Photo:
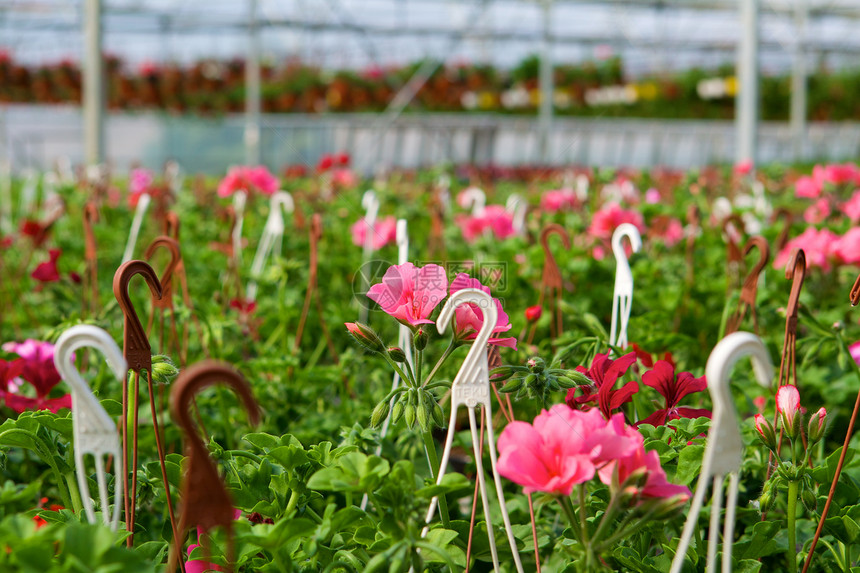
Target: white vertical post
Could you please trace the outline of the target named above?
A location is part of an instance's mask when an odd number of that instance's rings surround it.
[[[101,164],[104,160],[104,69],[102,57],[102,49],[101,0],[85,0],[83,8],[84,12],[83,24],[84,44],[83,110],[85,163],[89,165]]]
[[[552,126],[554,88],[553,81],[552,40],[551,36],[552,26],[552,0],[541,0],[543,20],[543,34],[542,51],[540,60],[539,77],[540,91],[541,95],[539,113],[539,134],[540,140],[539,144],[540,162],[549,163],[550,137]]]
[[[246,165],[257,165],[261,162],[260,147],[261,130],[260,125],[261,95],[260,62],[259,30],[257,18],[257,0],[248,0],[249,9],[248,22],[248,54],[245,69],[246,95],[246,124],[244,138],[246,153]]]
[[[806,39],[806,29],[808,9],[806,0],[795,0],[795,24],[794,47],[792,71],[792,80],[790,122],[792,139],[793,157],[796,160],[802,159],[804,154],[807,124],[806,114],[807,100],[807,78],[805,45]]]
[[[751,161],[755,164],[756,160],[758,109],[758,75],[759,70],[758,53],[758,38],[759,0],[740,0],[740,36],[738,50],[737,72],[739,88],[736,100],[736,162]]]

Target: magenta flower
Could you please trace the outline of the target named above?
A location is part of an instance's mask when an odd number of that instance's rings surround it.
[[[754,166],[751,160],[747,159],[739,162],[734,165],[733,172],[737,175],[745,175],[750,174]]]
[[[595,401],[605,418],[609,419],[614,411],[624,403],[631,401],[633,394],[639,391],[638,384],[634,381],[627,382],[621,389],[615,390],[614,387],[617,380],[624,375],[631,365],[636,362],[637,357],[635,352],[631,352],[614,360],[608,358],[609,354],[597,354],[589,368],[578,366],[576,370],[585,374],[595,383],[589,386],[579,386],[568,391],[566,402],[570,408],[584,410],[592,408]],[[581,395],[577,396],[578,391]]]
[[[790,437],[794,437],[799,433],[800,427],[799,417],[800,409],[800,399],[798,390],[795,386],[790,384],[781,386],[777,392],[776,400],[777,410],[781,417],[783,422],[783,426],[786,432]]]
[[[468,341],[475,339],[483,324],[483,314],[477,305],[468,303],[459,305],[455,311],[454,331],[456,339]],[[451,295],[460,290],[467,288],[477,288],[490,295],[489,287],[482,285],[479,280],[470,277],[465,273],[459,273],[451,283],[450,290]],[[496,326],[492,334],[501,334],[511,329],[509,317],[503,309],[499,300],[494,297],[493,301],[496,307],[498,317]],[[489,345],[505,346],[513,349],[517,349],[517,341],[515,337],[500,338],[492,336],[489,340]]]
[[[832,252],[841,264],[855,264],[860,263],[860,227],[853,227],[846,234],[836,240],[832,245]]]
[[[676,375],[674,367],[668,362],[664,360],[660,360],[654,365],[653,369],[643,374],[642,379],[644,384],[657,390],[664,399],[664,406],[639,422],[641,424],[649,424],[654,426],[665,425],[668,421],[683,418],[711,417],[711,412],[706,409],[699,409],[679,406],[680,401],[686,396],[695,392],[701,392],[707,388],[707,383],[704,376],[695,379],[690,372],[683,372]]]
[[[623,223],[632,223],[642,233],[645,231],[644,220],[641,214],[635,211],[622,209],[617,203],[609,203],[593,215],[588,231],[591,236],[600,239],[611,239],[613,233],[616,228]]]
[[[55,282],[59,281],[61,277],[57,267],[57,261],[62,252],[60,249],[51,249],[49,252],[49,260],[38,265],[31,274],[32,278],[37,280],[42,283]]]
[[[773,267],[779,269],[784,269],[790,259],[794,249],[801,248],[805,251],[807,267],[819,267],[826,271],[830,269],[833,250],[840,237],[827,229],[818,230],[813,227],[808,227],[803,234],[790,240],[775,258]]]
[[[647,481],[638,494],[645,498],[668,498],[683,494],[688,500],[692,493],[687,487],[670,483],[660,463],[659,456],[656,450],[646,451],[644,447],[644,438],[636,431],[628,427],[626,435],[636,444],[631,453],[607,464],[598,469],[598,475],[602,483],[609,485],[613,485],[613,475],[615,474],[616,483],[623,483],[634,472],[643,468],[647,471]]]
[[[818,224],[824,222],[831,213],[830,201],[825,198],[821,198],[807,208],[804,212],[803,217],[805,222],[809,224]]]
[[[576,208],[578,203],[575,193],[572,189],[560,189],[558,190],[550,190],[543,193],[541,197],[541,209],[548,212],[556,212],[562,210],[572,210]]]
[[[499,473],[508,479],[523,486],[525,494],[537,491],[569,496],[574,486],[593,479],[598,465],[632,454],[636,445],[635,439],[625,429],[622,416],[617,416],[607,423],[597,411],[589,412],[574,411],[561,404],[557,404],[548,411],[544,409],[535,419],[533,424],[517,421],[510,423],[504,430],[498,440],[499,459],[498,464]]]
[[[396,219],[392,216],[376,221],[372,231],[372,246],[375,251],[387,245],[396,241]],[[365,242],[368,225],[364,217],[351,226],[352,243],[357,246],[363,246]]]
[[[412,263],[390,266],[380,283],[372,286],[366,295],[379,304],[384,311],[405,325],[414,326],[421,324],[433,324],[429,317],[437,305],[446,297],[448,284],[444,269],[440,265],[430,264],[417,269]]]
[[[219,197],[226,198],[238,191],[252,192],[256,191],[268,195],[272,195],[279,189],[279,182],[277,178],[269,172],[265,166],[258,166],[254,167],[244,166],[238,166],[230,169],[227,174],[221,181],[218,186],[217,193]]]
[[[136,168],[131,171],[129,179],[129,192],[133,195],[139,195],[143,193],[148,192],[154,181],[154,176],[150,170],[142,168]]]
[[[850,199],[841,205],[840,208],[844,215],[850,219],[852,223],[857,223],[860,219],[860,190],[855,190]]]
[[[816,198],[820,196],[822,190],[822,186],[821,182],[810,176],[802,176],[795,182],[795,194],[797,197]]]
[[[456,217],[455,221],[461,229],[464,238],[467,242],[471,242],[483,235],[486,231],[491,231],[495,238],[502,240],[510,237],[516,234],[513,225],[513,215],[506,210],[503,206],[497,205],[489,205],[484,210],[483,214],[479,216],[463,215]]]
[[[18,375],[35,388],[36,398],[26,397],[11,391],[6,394],[6,404],[12,409],[19,413],[25,410],[34,409],[46,409],[55,412],[62,408],[71,408],[71,394],[56,398],[47,397],[52,389],[62,380],[53,362],[54,346],[49,343],[28,339],[22,343],[10,342],[1,346],[4,351],[17,354],[21,357]]]
[[[670,248],[680,242],[684,237],[684,228],[680,220],[676,218],[670,218],[663,228],[658,229],[652,228],[653,236],[663,242],[666,246]]]
[[[657,204],[662,201],[662,197],[660,192],[655,188],[649,188],[645,194],[645,204]]]

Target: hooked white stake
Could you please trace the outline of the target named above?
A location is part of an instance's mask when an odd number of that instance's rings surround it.
[[[174,195],[178,196],[182,186],[181,168],[178,162],[174,160],[169,160],[165,165],[164,172],[166,184]]]
[[[497,451],[493,428],[490,398],[491,394],[488,368],[487,345],[498,320],[497,308],[491,296],[478,289],[470,288],[458,291],[449,298],[442,310],[437,321],[438,332],[444,333],[453,318],[455,310],[460,305],[469,303],[477,305],[483,314],[483,324],[451,386],[451,413],[445,445],[437,477],[436,484],[440,484],[445,474],[453,443],[458,408],[463,404],[468,411],[474,457],[491,552],[495,573],[499,572],[499,560],[495,542],[490,513],[475,413],[475,407],[481,406],[487,429],[491,468],[505,528],[517,571],[524,573],[506,506],[500,475],[497,469]],[[429,524],[433,517],[439,497],[433,497],[425,521]],[[428,525],[422,530],[422,538],[430,530]]]
[[[22,220],[28,217],[32,209],[32,206],[35,201],[39,182],[39,175],[36,171],[28,170],[20,195],[19,208],[19,219]]]
[[[132,225],[122,260],[123,263],[130,261],[133,257],[134,250],[146,211],[151,201],[151,196],[147,193],[142,193],[139,197]]]
[[[611,241],[613,253],[616,260],[616,272],[614,290],[610,337],[610,346],[626,347],[628,342],[627,335],[627,328],[631,312],[633,291],[633,277],[622,241],[625,236],[629,239],[634,253],[640,251],[642,246],[641,236],[637,228],[629,223],[623,223],[617,227],[613,234]]]
[[[528,205],[524,198],[514,192],[508,198],[506,202],[506,211],[513,215],[513,228],[517,235],[522,235],[525,228],[525,221]]]
[[[752,359],[753,370],[760,385],[769,388],[773,375],[773,367],[765,346],[757,336],[747,332],[736,332],[727,336],[716,345],[709,358],[706,367],[706,377],[713,404],[711,427],[707,439],[702,468],[691,507],[672,564],[671,573],[680,573],[694,531],[698,525],[698,518],[709,481],[713,480],[713,489],[706,571],[712,573],[716,570],[716,552],[723,482],[726,475],[730,477],[723,534],[722,573],[730,573],[732,565],[731,556],[740,469],[744,446],[740,431],[738,418],[731,395],[729,376],[734,365],[742,358],[748,356]]]
[[[484,213],[486,201],[486,196],[483,190],[474,186],[468,188],[461,193],[458,198],[458,202],[462,208],[467,209],[471,208],[473,217],[481,217]]]
[[[364,219],[365,227],[365,233],[363,249],[363,264],[367,264],[373,252],[373,237],[380,204],[374,191],[367,189],[362,198],[362,206],[365,210],[365,215]],[[366,305],[360,305],[359,316],[359,322],[366,323],[368,316],[368,309]],[[366,272],[362,272],[362,291],[366,293],[370,286]]]
[[[280,256],[285,229],[284,210],[288,215],[294,211],[294,202],[291,195],[285,191],[280,191],[271,196],[269,213],[251,268],[251,280],[248,287],[246,298],[250,301],[256,300],[257,288],[257,281],[261,275],[267,258]]]
[[[587,176],[583,174],[579,174],[575,179],[576,183],[576,196],[579,201],[584,203],[588,199],[589,185],[589,180]]]
[[[408,253],[409,245],[407,229],[407,221],[404,219],[398,219],[396,229],[396,238],[398,249],[398,264],[401,265],[408,262]],[[411,330],[406,326],[401,324],[399,328],[398,346],[403,350],[410,369],[414,372],[414,360],[412,352],[411,335]],[[380,435],[380,440],[384,439],[387,435],[390,425],[391,417],[390,413],[385,419],[381,428]],[[391,390],[395,390],[400,385],[400,376],[396,371],[393,376],[393,380]],[[369,495],[365,494],[362,499],[360,506],[362,510],[366,510]],[[376,448],[375,455],[380,456],[382,449],[381,442]],[[391,408],[397,397],[393,397],[390,402]]]
[[[237,272],[241,268],[242,232],[244,217],[244,211],[247,198],[247,193],[243,190],[239,190],[233,194],[233,204],[236,221],[231,235],[234,257],[237,267]]]
[[[116,377],[124,384],[127,365],[122,353],[114,340],[103,329],[90,325],[76,325],[66,330],[57,341],[54,353],[54,363],[62,378],[72,388],[74,452],[78,484],[87,518],[90,523],[95,523],[96,519],[84,464],[84,454],[93,454],[103,522],[113,530],[117,530],[121,509],[123,505],[123,459],[116,425],[92,393],[88,385],[74,365],[74,354],[77,349],[87,347],[98,349],[103,353],[110,368]],[[109,500],[104,458],[111,455],[115,470],[115,486],[114,506],[112,518],[109,509]]]

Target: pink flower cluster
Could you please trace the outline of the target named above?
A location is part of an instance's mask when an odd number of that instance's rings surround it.
[[[372,230],[372,246],[374,250],[380,249],[387,245],[396,241],[396,220],[393,216],[389,216],[382,219],[378,219],[375,223]],[[353,244],[360,247],[364,246],[369,226],[364,218],[362,218],[352,225],[351,230]]]
[[[502,240],[510,237],[516,234],[513,224],[513,215],[506,210],[503,206],[497,205],[490,205],[484,208],[483,214],[479,216],[465,215],[461,215],[456,218],[456,222],[460,226],[464,239],[468,242],[472,242],[490,230],[496,239]]]
[[[4,344],[1,348],[6,352],[17,354],[20,358],[10,361],[0,360],[0,396],[7,407],[19,413],[28,410],[48,410],[55,412],[62,408],[71,408],[71,394],[56,398],[48,398],[52,389],[60,382],[61,378],[53,362],[54,346],[49,343],[28,339],[21,343],[11,342]],[[36,398],[29,397],[19,393],[25,380],[35,389]]]
[[[412,327],[433,323],[430,317],[434,310],[446,296],[465,288],[477,288],[491,295],[489,288],[464,273],[458,274],[449,286],[444,268],[433,263],[417,268],[411,263],[390,266],[380,283],[374,285],[369,289],[367,296],[381,306],[382,310],[403,324]],[[483,315],[479,307],[472,304],[462,304],[455,310],[454,333],[456,339],[462,341],[474,340],[483,325]],[[501,334],[511,329],[509,317],[504,311],[498,299],[493,299],[499,317],[492,334]],[[494,337],[489,340],[489,344],[509,347],[516,349],[516,338],[510,337],[504,338]]]
[[[826,184],[837,185],[860,185],[860,168],[856,165],[852,163],[845,164],[817,165],[813,168],[812,176],[803,176],[798,179],[795,184],[795,193],[797,197],[816,198],[820,196]]]
[[[256,191],[266,195],[271,195],[278,191],[280,185],[278,179],[264,166],[238,166],[230,169],[227,174],[221,181],[218,186],[217,191],[218,196],[224,198],[228,197],[238,191],[252,192]]]
[[[645,230],[644,220],[642,215],[636,211],[623,209],[616,203],[608,203],[593,215],[591,223],[588,229],[588,233],[593,237],[600,239],[607,240],[611,239],[613,233],[616,228],[623,223],[628,223],[633,224],[642,234]]]
[[[860,228],[852,228],[842,236],[838,235],[827,229],[819,230],[813,227],[808,227],[802,234],[788,241],[784,249],[775,257],[774,268],[781,269],[785,267],[795,249],[803,249],[806,257],[807,267],[818,267],[829,272],[832,263],[839,265],[860,263]]]
[[[540,492],[569,496],[576,485],[590,481],[596,474],[603,484],[623,483],[633,472],[644,468],[647,473],[646,483],[637,494],[645,498],[666,498],[681,494],[690,496],[689,488],[668,483],[656,451],[645,452],[643,438],[639,432],[625,424],[622,415],[618,414],[607,420],[596,410],[585,412],[572,410],[561,403],[538,414],[533,424],[517,421],[510,423],[498,439],[499,458],[498,467],[500,475],[524,487],[525,493]]]
[[[575,192],[571,189],[560,189],[556,190],[551,190],[544,192],[541,198],[541,209],[547,212],[553,213],[562,210],[573,210],[578,207],[580,203],[576,197]]]

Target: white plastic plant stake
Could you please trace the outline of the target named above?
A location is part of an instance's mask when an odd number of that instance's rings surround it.
[[[712,477],[713,488],[706,572],[712,573],[716,572],[716,548],[718,537],[723,482],[726,475],[730,475],[723,534],[724,543],[721,569],[723,573],[730,573],[732,544],[739,483],[739,470],[742,462],[743,446],[737,414],[731,397],[729,376],[734,365],[742,358],[748,356],[752,359],[753,370],[760,385],[769,388],[773,375],[773,367],[765,346],[757,336],[747,332],[736,332],[727,336],[716,345],[709,358],[706,367],[706,376],[713,405],[712,419],[700,475],[692,503],[671,568],[671,573],[680,573],[702,507],[704,495]]]
[[[368,263],[373,252],[373,236],[380,205],[378,198],[373,190],[368,190],[363,194],[362,201],[362,206],[365,210],[365,232],[363,250],[363,265]],[[368,315],[368,309],[365,305],[361,305],[359,313],[359,322],[366,323]],[[369,289],[369,284],[367,273],[361,272],[363,293]]]
[[[585,202],[588,198],[589,186],[589,181],[587,175],[581,174],[576,177],[576,195],[577,199],[581,202]]]
[[[293,213],[295,207],[292,196],[287,191],[279,191],[271,196],[269,213],[251,268],[251,274],[252,278],[247,289],[247,299],[251,301],[256,300],[257,288],[257,281],[262,273],[265,262],[270,255],[274,257],[280,256],[285,229],[284,210],[288,214]]]
[[[42,202],[44,210],[44,216],[46,220],[54,220],[60,216],[65,208],[63,200],[57,192],[57,188],[60,182],[59,178],[54,172],[47,172],[43,178],[43,198]]]
[[[234,257],[237,267],[237,272],[241,266],[242,232],[244,217],[244,213],[247,197],[247,193],[243,190],[239,190],[233,194],[233,204],[235,216],[235,224],[231,235]]]
[[[616,270],[614,290],[610,337],[610,346],[626,347],[628,342],[627,335],[627,328],[631,312],[633,291],[633,277],[622,241],[625,236],[629,239],[634,253],[640,251],[642,246],[641,236],[637,228],[629,223],[623,223],[617,227],[613,234],[611,241],[613,253],[616,260]]]
[[[486,195],[482,189],[472,186],[463,191],[458,199],[461,207],[465,209],[471,208],[471,213],[473,217],[481,217],[484,213],[486,202]]]
[[[123,257],[122,262],[124,263],[129,261],[133,258],[134,250],[139,235],[143,220],[145,214],[151,201],[151,196],[147,193],[142,193],[139,198],[134,216],[132,225]]]
[[[39,176],[38,172],[29,169],[25,177],[25,181],[22,187],[19,203],[19,219],[22,220],[29,216],[34,202],[35,202],[39,181]]]
[[[168,186],[173,194],[178,195],[181,190],[182,184],[181,168],[178,162],[174,160],[170,160],[165,165],[165,179]]]
[[[103,522],[113,530],[117,530],[123,499],[122,475],[123,462],[118,433],[116,425],[92,393],[88,385],[74,366],[74,354],[77,349],[87,347],[98,349],[103,353],[109,366],[117,378],[124,383],[127,367],[121,351],[109,334],[100,328],[90,325],[77,325],[66,330],[58,339],[54,353],[54,363],[62,378],[72,388],[74,450],[77,478],[85,511],[90,523],[95,523],[96,519],[84,465],[84,454],[92,454],[94,458],[102,512]],[[109,512],[109,500],[103,456],[112,456],[115,472],[115,493],[113,516]]]
[[[522,235],[525,228],[525,219],[527,212],[528,205],[521,195],[514,193],[509,196],[506,202],[506,211],[513,215],[513,228],[516,234]]]
[[[450,205],[451,201],[450,196],[450,177],[444,173],[439,176],[437,184],[439,191],[439,195],[444,212],[446,213],[450,212],[451,207]]]
[[[401,265],[408,262],[408,253],[409,245],[407,227],[407,221],[404,219],[398,219],[396,229],[396,238],[398,249],[398,264]],[[403,350],[410,369],[414,370],[414,360],[412,352],[411,336],[411,332],[409,328],[401,324],[399,328],[398,347]],[[390,425],[391,417],[389,414],[383,422],[380,433],[380,438],[384,439],[387,435]],[[393,376],[393,380],[391,390],[395,390],[399,385],[401,380],[399,375],[396,371]],[[362,510],[366,510],[369,495],[365,494],[362,499],[360,506]],[[381,442],[376,448],[375,455],[380,456],[382,449]],[[393,408],[394,397],[391,401]]]
[[[499,562],[491,520],[477,425],[475,409],[481,405],[487,429],[491,468],[505,528],[517,571],[523,573],[523,569],[507,510],[500,476],[497,469],[497,453],[492,421],[487,345],[498,320],[497,309],[491,296],[478,289],[470,288],[458,291],[449,298],[442,310],[437,321],[438,331],[443,334],[454,317],[455,309],[462,304],[472,303],[480,307],[483,317],[483,324],[452,384],[451,391],[451,413],[445,445],[436,482],[440,484],[445,474],[453,443],[458,408],[462,405],[467,407],[478,482],[488,533],[488,538],[495,572],[499,573]],[[428,525],[433,517],[439,498],[433,497],[426,518]],[[429,531],[429,524],[422,532],[422,538]]]

